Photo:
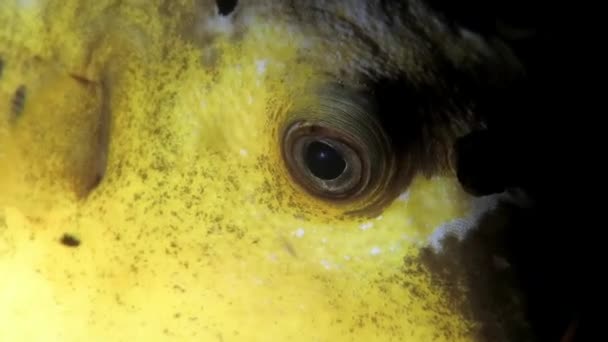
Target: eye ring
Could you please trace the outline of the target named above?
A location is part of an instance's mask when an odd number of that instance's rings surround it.
[[[310,121],[297,121],[286,130],[284,144],[293,147],[284,156],[292,174],[297,173],[301,174],[296,178],[301,180],[307,189],[317,196],[337,200],[354,196],[357,188],[360,188],[366,177],[365,168],[359,155],[365,152],[351,146],[357,145],[346,137],[341,136],[339,132]],[[311,145],[317,143],[321,143],[337,151],[344,158],[345,168],[336,178],[324,179],[315,174],[305,157]]]
[[[287,169],[293,180],[312,196],[340,205],[347,205],[350,211],[357,212],[383,204],[388,194],[395,192],[390,187],[397,175],[397,159],[388,136],[377,118],[376,107],[369,95],[340,86],[331,85],[322,88],[294,105],[294,109],[290,113],[282,131],[281,142],[281,153]],[[334,168],[325,173],[321,173],[323,165],[316,170],[307,158],[311,145],[318,149],[321,145],[333,161],[322,155],[320,162],[332,164]],[[340,159],[345,163],[342,171],[341,164],[336,158]]]

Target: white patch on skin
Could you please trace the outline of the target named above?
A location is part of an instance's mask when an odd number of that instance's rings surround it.
[[[458,218],[443,224],[436,228],[433,233],[428,239],[428,243],[435,253],[441,252],[443,248],[442,243],[447,236],[454,236],[461,242],[471,230],[477,226],[477,224],[484,214],[496,208],[500,200],[509,196],[504,194],[498,194],[477,198],[473,198],[471,211],[465,218]]]
[[[305,232],[306,231],[302,228],[297,228],[299,229],[296,229],[293,233],[294,236],[298,238],[302,238],[304,236]]]
[[[240,155],[244,157],[248,156],[248,151],[245,149],[240,149],[239,152]]]
[[[376,221],[377,220],[379,221],[383,219],[383,215],[379,215],[381,216],[376,217]]]
[[[373,222],[368,222],[364,223],[360,225],[360,229],[364,231],[369,229],[373,227]]]
[[[205,27],[207,31],[216,34],[223,34],[230,35],[233,33],[234,29],[233,21],[231,16],[214,15],[210,17],[206,23]]]
[[[325,237],[321,239],[321,242],[324,244],[326,244],[328,240],[327,241],[327,237],[326,239]]]
[[[466,236],[467,228],[473,225],[470,221],[471,220],[459,218],[444,224],[437,228],[429,238],[430,245],[435,252],[438,252],[442,250],[441,242],[443,241],[445,237],[449,235],[457,237],[460,242]]]
[[[328,270],[332,268],[332,266],[330,262],[326,260],[321,260],[320,262],[323,267]]]
[[[377,255],[381,254],[382,251],[381,248],[380,248],[376,246],[377,247],[373,247],[370,251],[370,255],[376,256]]]
[[[18,7],[24,8],[31,9],[31,8],[39,5],[39,0],[17,0],[17,3]]]
[[[344,258],[344,260],[348,261],[351,260],[351,257],[347,255],[345,255]]]
[[[410,195],[409,191],[406,191],[399,195],[398,200],[399,201],[403,202],[407,202],[409,199]]]
[[[256,63],[256,68],[257,72],[259,75],[263,75],[266,71],[267,67],[267,60],[263,59],[259,60],[256,60],[255,65]]]

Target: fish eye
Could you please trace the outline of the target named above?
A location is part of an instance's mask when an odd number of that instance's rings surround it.
[[[396,158],[389,138],[376,116],[376,108],[365,94],[336,86],[328,86],[294,107],[284,127],[281,142],[283,160],[292,179],[311,195],[323,199],[339,203],[357,203],[367,206],[379,201],[395,177],[397,165]]]
[[[313,175],[318,178],[324,180],[332,180],[337,178],[343,174],[346,169],[347,164],[345,158],[343,157],[344,152],[349,153],[352,151],[342,151],[343,148],[331,146],[335,144],[329,142],[317,141],[313,141],[305,148],[305,160],[306,166]]]
[[[353,195],[363,180],[364,174],[363,169],[365,161],[361,154],[365,152],[356,144],[360,143],[349,138],[347,133],[333,127],[329,123],[309,120],[300,120],[293,123],[286,133],[284,144],[288,145],[289,152],[284,155],[291,173],[295,180],[315,195],[326,198],[337,199],[346,198]]]

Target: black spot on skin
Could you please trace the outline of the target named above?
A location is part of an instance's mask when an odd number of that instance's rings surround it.
[[[0,57],[0,79],[2,79],[3,72],[4,66],[4,59],[3,61],[2,57]]]
[[[24,85],[20,85],[15,92],[12,98],[11,103],[11,110],[13,118],[17,118],[22,114],[25,104],[26,99],[27,91],[26,87]]]
[[[74,247],[72,248],[78,247],[81,243],[81,241],[73,235],[72,235],[68,233],[64,233],[60,240],[60,243],[67,247]]]
[[[223,16],[226,16],[233,12],[235,8],[238,3],[238,0],[217,0],[216,3],[218,10],[219,14]]]

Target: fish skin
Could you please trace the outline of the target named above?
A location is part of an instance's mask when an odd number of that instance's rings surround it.
[[[458,308],[469,296],[462,284],[442,284],[420,260],[421,253],[449,223],[464,218],[464,229],[474,226],[477,218],[466,220],[479,204],[461,190],[446,161],[447,148],[455,138],[482,122],[468,107],[470,98],[454,104],[453,90],[442,77],[445,70],[518,68],[500,46],[494,47],[472,35],[453,34],[420,2],[411,2],[410,8],[381,8],[381,2],[271,2],[241,1],[230,16],[219,16],[213,1],[71,1],[34,0],[2,2],[0,17],[0,55],[4,63],[0,87],[0,217],[0,274],[11,274],[0,282],[0,340],[40,341],[202,340],[207,341],[320,340],[475,341],[479,322]],[[407,78],[409,90],[433,90],[422,113],[396,113],[393,121],[418,124],[412,133],[418,143],[409,158],[420,170],[407,185],[407,195],[391,201],[377,217],[345,216],[345,207],[310,196],[291,180],[280,157],[279,140],[281,126],[298,96],[323,84],[338,81],[369,91],[393,78]],[[28,92],[19,114],[15,117],[13,95],[23,85]],[[477,88],[485,83],[471,75],[463,84]],[[77,243],[64,244],[66,234]]]

